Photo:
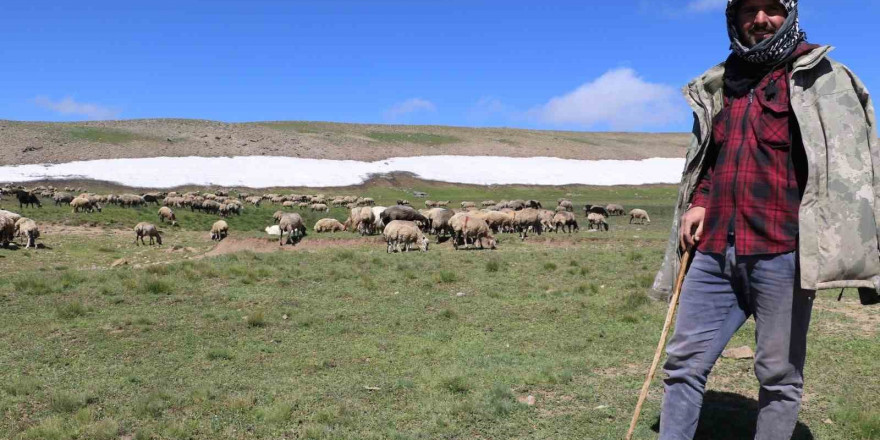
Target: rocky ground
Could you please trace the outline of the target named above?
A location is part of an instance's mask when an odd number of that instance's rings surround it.
[[[314,122],[272,122],[228,123],[215,121],[180,119],[144,119],[135,120],[59,123],[0,121],[0,165],[68,162],[77,160],[171,156],[204,156],[265,155],[331,159],[378,160],[393,157],[432,155],[495,155],[517,157],[548,156],[573,159],[641,159],[653,157],[683,157],[688,141],[688,133],[600,133],[492,128],[466,128],[462,127],[383,125]]]

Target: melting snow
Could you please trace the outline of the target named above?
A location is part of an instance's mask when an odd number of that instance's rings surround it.
[[[217,157],[198,157],[192,156],[94,160],[55,164],[0,166],[0,182],[24,182],[37,180],[88,179],[114,182],[128,186],[158,188],[172,187],[190,184],[201,185],[259,187],[321,187],[348,186],[362,183],[372,175],[396,172],[410,172],[423,179],[468,184],[523,184],[546,185],[581,184],[590,185],[634,185],[654,183],[679,183],[685,159],[669,158],[654,158],[637,161],[629,160],[576,160],[547,157],[518,158],[491,156],[425,156],[393,158],[372,162],[263,156]]]

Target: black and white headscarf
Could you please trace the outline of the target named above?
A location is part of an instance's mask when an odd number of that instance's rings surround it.
[[[742,0],[729,0],[726,12],[729,38],[731,42],[731,48],[740,58],[750,63],[761,65],[774,65],[784,60],[792,53],[799,43],[806,40],[806,34],[800,30],[798,16],[798,0],[778,0],[786,9],[788,14],[784,23],[771,38],[762,41],[750,48],[743,45],[736,20],[736,12]]]

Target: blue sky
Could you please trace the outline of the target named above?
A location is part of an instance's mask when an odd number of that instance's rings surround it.
[[[287,120],[523,127],[549,129],[652,131],[689,131],[690,113],[677,90],[690,79],[726,57],[728,48],[723,13],[725,0],[429,1],[318,0],[310,1],[151,1],[147,2],[34,0],[6,4],[0,19],[0,85],[0,119],[57,121],[173,117],[230,121]],[[873,32],[880,17],[880,2],[857,0],[801,0],[801,23],[811,42],[837,46],[832,56],[850,66],[872,90],[880,90],[880,57],[876,57],[879,39]]]

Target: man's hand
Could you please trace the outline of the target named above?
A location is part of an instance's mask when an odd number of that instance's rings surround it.
[[[680,234],[680,244],[683,249],[688,249],[701,239],[703,228],[706,209],[703,207],[692,207],[682,215],[679,236]]]

